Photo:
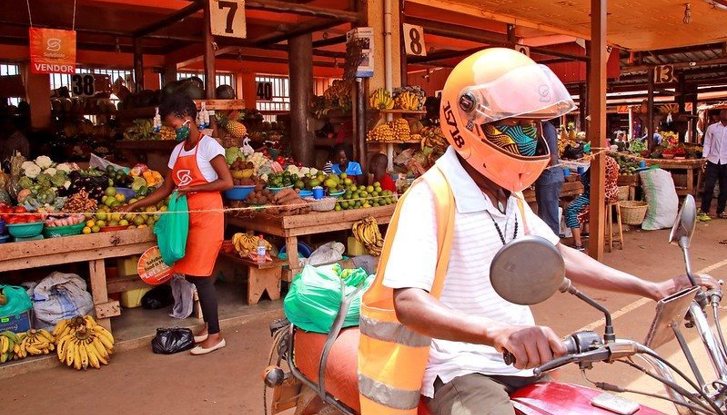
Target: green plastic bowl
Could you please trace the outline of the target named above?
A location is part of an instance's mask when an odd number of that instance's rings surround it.
[[[76,235],[80,235],[85,225],[84,221],[78,224],[58,227],[46,227],[43,232],[46,238],[50,238],[68,236]]]
[[[267,190],[271,191],[274,195],[275,194],[285,189],[289,189],[293,188],[293,185],[288,185],[290,186],[278,187],[267,187]]]
[[[8,230],[9,234],[16,238],[29,238],[37,236],[41,234],[43,230],[44,226],[44,221],[29,223],[17,224],[11,224],[7,225]]]

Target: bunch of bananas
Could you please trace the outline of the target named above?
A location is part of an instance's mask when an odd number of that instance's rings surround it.
[[[14,353],[20,358],[24,358],[30,355],[37,355],[46,354],[55,349],[54,341],[56,341],[51,334],[45,330],[36,330],[32,329],[27,332],[19,336],[20,342],[15,344],[14,349]]]
[[[107,365],[109,358],[113,351],[114,340],[112,335],[103,327],[97,324],[91,316],[77,317],[59,322],[54,331],[57,341],[57,354],[60,361],[78,370],[90,367],[100,369],[101,364]]]
[[[0,334],[0,363],[4,363],[11,360],[16,360],[20,358],[15,352],[17,345],[21,342],[21,338],[16,334],[9,331],[5,331]]]
[[[403,118],[398,118],[390,122],[393,133],[397,140],[406,142],[411,141],[411,136],[409,124],[407,120]]]
[[[377,126],[371,130],[367,134],[367,141],[374,142],[388,142],[395,141],[396,137],[391,127],[388,123],[384,123]]]
[[[162,126],[160,130],[159,135],[161,140],[172,140],[176,139],[176,134],[175,129],[167,126]]]
[[[380,256],[381,252],[383,248],[384,240],[380,232],[378,224],[375,218],[371,217],[365,219],[354,223],[352,230],[354,237],[365,246],[372,256]]]
[[[446,139],[442,133],[441,128],[437,126],[438,127],[426,127],[421,131],[422,139],[422,148],[429,147],[436,150],[445,150],[449,145]]]
[[[403,110],[412,111],[420,111],[422,108],[422,103],[417,95],[411,92],[402,92],[395,100],[395,107]]]
[[[380,110],[391,109],[394,107],[394,101],[391,96],[390,92],[384,88],[379,88],[370,95],[369,104],[372,109]]]
[[[244,233],[237,233],[233,235],[232,240],[233,245],[240,257],[247,257],[255,253],[260,240],[258,236],[253,235]],[[272,246],[270,243],[263,239],[267,252],[271,252]]]

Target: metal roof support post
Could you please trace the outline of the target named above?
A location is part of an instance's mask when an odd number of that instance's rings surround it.
[[[590,118],[588,136],[591,141],[594,153],[598,153],[601,148],[605,148],[608,144],[606,137],[606,80],[608,55],[606,42],[607,28],[607,0],[591,0],[591,27],[590,70],[588,85]],[[590,201],[590,226],[589,255],[599,261],[603,259],[605,237],[605,155],[601,153],[592,160],[590,171],[591,188]]]

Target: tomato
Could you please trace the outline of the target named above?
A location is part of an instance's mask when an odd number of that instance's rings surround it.
[[[25,207],[21,206],[17,206],[14,208],[14,212],[17,213],[26,213],[27,211]]]

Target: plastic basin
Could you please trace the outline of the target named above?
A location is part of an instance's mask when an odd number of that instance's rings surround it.
[[[279,192],[285,189],[288,189],[293,188],[293,185],[289,185],[291,186],[279,187],[268,187],[266,188],[274,194]]]
[[[235,186],[231,189],[224,191],[224,197],[229,200],[235,200],[240,201],[246,199],[249,194],[252,193],[255,188],[255,185],[248,185],[246,186]]]
[[[329,196],[336,197],[336,198],[340,197],[345,194],[345,190],[341,190],[343,191],[333,192],[329,192]]]
[[[128,229],[128,226],[105,226],[100,229],[100,232],[109,232],[120,231]]]
[[[84,222],[72,225],[57,227],[46,227],[43,232],[46,237],[50,238],[68,236],[76,235],[80,234],[85,226]]]
[[[8,242],[10,238],[10,235],[3,235],[5,236],[0,236],[0,244],[2,244]]]
[[[28,238],[37,236],[41,234],[43,230],[44,226],[44,221],[29,223],[17,224],[11,224],[7,225],[8,231],[13,237],[18,238]]]
[[[302,189],[299,191],[299,195],[301,198],[308,197],[312,197],[313,193],[312,190]]]

